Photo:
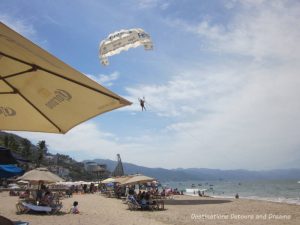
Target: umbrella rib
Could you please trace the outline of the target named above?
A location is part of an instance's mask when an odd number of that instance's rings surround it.
[[[58,131],[62,133],[62,130],[50,119],[41,111],[30,101],[17,89],[7,81],[4,79],[2,79],[8,86],[14,90],[15,91],[13,92],[18,94],[29,104],[37,111],[47,120],[54,126],[58,129]]]
[[[10,92],[0,92],[0,94],[18,94],[14,91]]]
[[[0,78],[1,80],[13,77],[19,75],[26,73],[32,72],[37,70],[36,67],[35,67],[31,65],[33,67],[27,70],[12,74],[8,75],[4,77],[2,77]]]
[[[54,72],[39,66],[25,61],[12,56],[6,54],[2,52],[0,52],[0,55],[2,55],[9,58],[24,64],[31,66],[32,68],[27,71],[28,72],[30,72],[39,69],[61,78],[67,80],[76,84],[84,87],[89,89],[107,96],[119,101],[119,102],[123,102],[121,99],[115,96],[97,89],[89,86],[77,81]],[[12,76],[20,75],[24,73],[25,73],[25,71],[23,72],[18,73],[20,74],[13,74],[9,76]]]

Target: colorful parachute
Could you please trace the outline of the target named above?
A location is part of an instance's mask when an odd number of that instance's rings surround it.
[[[152,42],[149,35],[143,30],[139,28],[135,28],[137,29],[123,30],[119,31],[111,34],[104,40],[100,43],[99,48],[99,57],[103,65],[107,65],[109,64],[108,60],[108,56],[112,56],[113,55],[118,54],[123,51],[131,48],[135,48],[139,46],[143,45],[145,50],[152,50],[153,48]]]

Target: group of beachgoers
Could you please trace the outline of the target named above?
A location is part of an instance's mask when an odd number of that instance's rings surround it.
[[[29,206],[27,205],[42,207],[49,207],[53,209],[59,209],[62,207],[62,203],[59,200],[62,195],[62,192],[52,192],[47,186],[42,183],[38,185],[40,187],[36,190],[31,190],[27,189],[24,191],[19,193],[18,195],[20,200],[19,201],[16,206],[17,206],[18,211],[21,213],[27,211],[25,205]],[[9,194],[13,195],[11,192]]]
[[[65,197],[71,197],[75,194],[90,194],[99,193],[105,196],[110,197],[115,197],[123,200],[127,203],[137,205],[141,209],[153,209],[153,206],[157,206],[157,208],[164,208],[164,199],[174,195],[180,195],[184,194],[176,189],[166,188],[159,189],[157,185],[150,184],[132,185],[121,185],[118,183],[110,184],[106,184],[100,183],[98,184],[85,182],[84,184],[75,185],[71,185],[67,187],[62,188],[62,185],[58,188],[54,186],[47,186],[42,183],[40,183],[37,190],[29,190],[28,188],[24,191],[10,191],[10,195],[14,196],[16,195],[20,197],[20,202],[24,202],[36,205],[37,206],[43,206],[54,207],[60,204],[62,205],[60,200]],[[79,212],[79,203],[75,200],[69,212],[71,213],[78,214]]]
[[[115,183],[117,184],[109,185],[103,184],[99,186],[99,189],[102,194],[107,197],[113,197],[117,198],[122,199],[127,203],[130,209],[144,209],[142,210],[149,209],[164,209],[164,199],[169,198],[174,195],[181,195],[184,193],[177,190],[179,189],[164,188],[160,189],[155,185],[151,184],[137,185],[122,185]],[[138,185],[138,189],[134,189],[137,187]]]

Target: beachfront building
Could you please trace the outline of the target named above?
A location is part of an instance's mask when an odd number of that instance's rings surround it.
[[[96,177],[101,179],[106,178],[108,177],[110,173],[107,169],[107,166],[104,164],[99,164],[93,161],[88,161],[90,162],[86,162],[84,167],[86,171],[95,175],[96,175]]]
[[[65,178],[69,178],[70,172],[71,171],[67,168],[61,166],[53,165],[51,166],[49,166],[48,169],[52,172],[56,174],[60,177]]]

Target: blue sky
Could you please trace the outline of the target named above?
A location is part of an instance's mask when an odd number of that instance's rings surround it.
[[[124,161],[151,167],[178,168],[199,167],[229,169],[250,169],[299,168],[300,163],[300,78],[299,74],[300,44],[300,5],[299,1],[229,0],[225,1],[171,0],[141,0],[111,1],[85,0],[63,1],[14,0],[0,2],[0,20],[73,67],[111,90],[133,102],[133,105],[101,115],[74,128],[65,135],[23,132],[14,132],[35,142],[46,139],[50,152],[68,154],[77,160],[100,158],[115,159],[118,152]],[[122,29],[141,28],[151,35],[154,46],[154,51],[146,51],[141,47],[110,57],[110,65],[106,67],[101,66],[98,56],[98,44],[111,33]],[[137,99],[145,95],[147,111],[142,113]]]

